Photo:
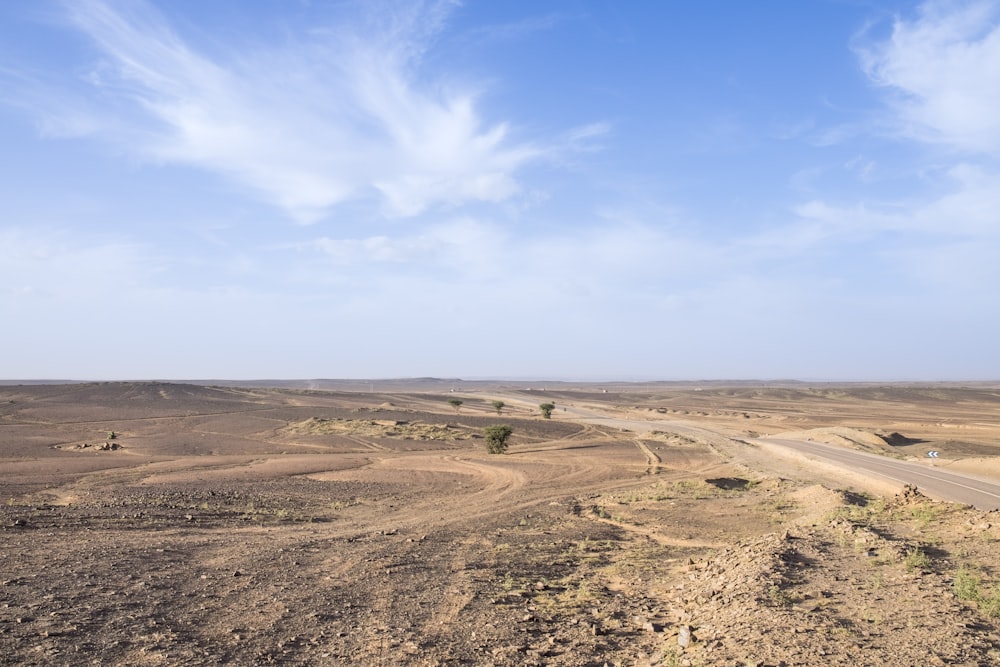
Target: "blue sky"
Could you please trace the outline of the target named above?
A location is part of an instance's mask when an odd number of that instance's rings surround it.
[[[0,377],[98,379],[401,377],[648,379],[976,380],[1000,379],[1000,2],[586,2],[402,2],[69,0],[0,3]]]

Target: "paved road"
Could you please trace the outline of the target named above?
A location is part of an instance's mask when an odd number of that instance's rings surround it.
[[[926,495],[968,504],[984,510],[1000,509],[1000,486],[997,482],[899,460],[815,442],[777,438],[769,438],[762,441],[794,449],[802,453],[836,463],[858,472],[864,472],[906,484],[914,484]]]
[[[789,448],[804,454],[837,464],[854,472],[860,472],[901,483],[916,485],[924,495],[971,505],[983,510],[1000,509],[1000,483],[967,475],[821,443],[779,438],[761,439],[764,442]],[[559,404],[555,416],[639,432],[658,430],[692,436],[710,442],[715,438],[729,440],[727,436],[690,423],[665,420],[639,420],[610,416],[595,409],[565,404]]]

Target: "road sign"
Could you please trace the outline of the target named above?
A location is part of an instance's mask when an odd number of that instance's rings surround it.
[[[927,451],[927,456],[931,458],[938,458],[939,456],[939,452],[931,450],[933,451]]]

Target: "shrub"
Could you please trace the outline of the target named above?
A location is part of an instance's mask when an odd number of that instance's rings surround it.
[[[918,547],[914,547],[908,551],[904,561],[908,570],[921,570],[928,569],[931,565],[931,560],[926,553]]]
[[[547,419],[551,418],[551,414],[555,408],[555,404],[551,403],[543,403],[539,405],[539,407],[542,413],[542,416]]]
[[[953,591],[959,599],[975,603],[983,615],[992,619],[1000,618],[1000,584],[995,584],[990,588],[986,589],[979,575],[970,568],[963,566],[956,572],[953,582]]]
[[[957,571],[953,580],[953,591],[959,599],[967,601],[978,601],[980,594],[980,579],[974,571],[964,566]]]
[[[513,431],[509,425],[503,424],[486,427],[484,430],[488,452],[491,454],[501,454],[505,453],[508,447],[509,441]]]

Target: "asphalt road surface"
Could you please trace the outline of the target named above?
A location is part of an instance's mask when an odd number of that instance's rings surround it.
[[[769,438],[762,441],[790,448],[807,455],[817,457],[846,467],[854,471],[869,473],[905,484],[914,484],[926,495],[971,505],[983,510],[1000,509],[1000,484],[987,480],[867,453],[814,442],[776,438]]]
[[[858,451],[815,442],[780,438],[766,438],[763,442],[785,447],[816,458],[859,472],[905,484],[915,485],[924,495],[970,505],[982,510],[1000,509],[1000,483],[994,481]],[[608,416],[595,410],[571,405],[558,405],[556,416],[639,432],[647,432],[657,430],[682,434],[709,440],[727,437],[701,427],[665,420],[638,420]]]

